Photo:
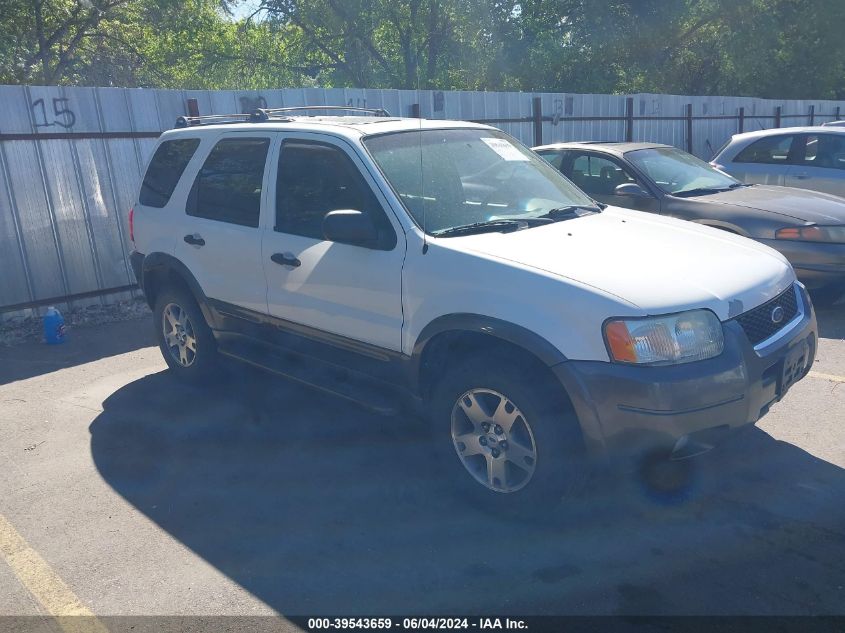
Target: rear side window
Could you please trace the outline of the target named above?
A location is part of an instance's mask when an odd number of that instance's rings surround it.
[[[189,197],[186,211],[188,215],[250,227],[257,227],[259,222],[261,195],[265,165],[270,140],[266,138],[230,138],[219,141],[210,152],[196,178]]]
[[[789,160],[791,146],[795,137],[792,135],[765,137],[753,143],[741,151],[734,160],[734,162],[743,163],[782,164],[787,164]]]
[[[560,170],[562,166],[563,156],[562,152],[542,152],[536,152],[554,167],[559,170]]]
[[[188,163],[199,145],[199,139],[192,138],[166,141],[158,146],[149,165],[142,184],[139,199],[141,205],[159,208],[164,207],[168,202]]]

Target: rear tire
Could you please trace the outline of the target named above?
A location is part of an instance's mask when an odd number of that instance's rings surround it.
[[[574,494],[588,480],[584,444],[577,419],[567,398],[548,373],[538,364],[503,354],[485,354],[468,360],[447,370],[433,390],[430,408],[433,440],[440,470],[448,476],[447,484],[457,489],[465,499],[495,513],[502,511],[534,512],[553,509],[562,497]]]
[[[154,324],[157,338],[161,352],[173,375],[180,380],[197,385],[207,383],[217,376],[219,368],[219,357],[215,340],[194,297],[185,289],[174,287],[167,287],[158,292],[154,312]]]

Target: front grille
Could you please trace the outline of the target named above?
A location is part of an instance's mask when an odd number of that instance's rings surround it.
[[[794,286],[791,286],[773,299],[736,317],[752,345],[756,345],[774,335],[794,318],[798,312],[798,306]],[[772,319],[772,311],[779,306],[784,310],[783,318],[776,324]]]

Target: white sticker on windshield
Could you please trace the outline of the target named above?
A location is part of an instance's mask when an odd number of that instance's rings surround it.
[[[506,161],[530,161],[529,157],[524,154],[516,147],[506,139],[490,137],[482,137],[481,140]]]

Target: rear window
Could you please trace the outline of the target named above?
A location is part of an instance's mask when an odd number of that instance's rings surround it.
[[[166,141],[158,146],[146,172],[141,188],[139,200],[141,205],[159,208],[164,207],[168,202],[181,176],[199,144],[199,139],[191,138]]]

